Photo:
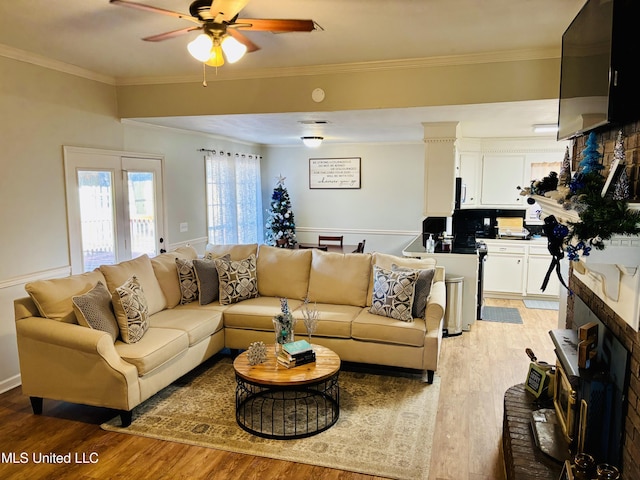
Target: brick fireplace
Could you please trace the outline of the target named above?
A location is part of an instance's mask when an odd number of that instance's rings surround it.
[[[596,315],[603,322],[630,353],[629,385],[626,406],[626,414],[623,443],[622,466],[624,479],[640,479],[640,334],[634,330],[579,279],[569,274],[569,287]],[[627,169],[631,185],[631,202],[640,202],[640,121],[622,126],[622,131],[625,138],[625,150]],[[603,162],[607,171],[612,159],[615,142],[620,127],[597,133],[598,141],[604,148]],[[580,154],[585,147],[586,135],[575,140],[573,146],[573,169],[575,170],[581,158]],[[566,328],[574,328],[573,317],[574,298],[570,296],[567,301],[567,311]]]

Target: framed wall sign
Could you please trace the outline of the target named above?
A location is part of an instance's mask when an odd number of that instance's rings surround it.
[[[357,189],[361,188],[361,157],[349,157],[347,158],[309,158],[309,189]]]

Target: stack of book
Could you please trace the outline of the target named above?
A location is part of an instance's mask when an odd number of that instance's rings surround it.
[[[280,364],[288,368],[302,365],[316,361],[315,353],[309,343],[305,340],[296,341],[284,344],[278,355],[277,360]]]

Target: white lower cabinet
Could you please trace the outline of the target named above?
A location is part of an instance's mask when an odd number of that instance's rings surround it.
[[[489,248],[484,267],[484,292],[492,292],[507,293],[521,295],[523,291],[523,278],[525,263],[525,252],[517,253],[518,248],[514,248],[515,252],[510,252],[511,248],[505,247]]]
[[[488,254],[484,265],[483,288],[485,296],[491,297],[492,292],[497,297],[507,297],[514,298],[526,296],[543,296],[557,299],[560,291],[560,283],[554,270],[550,278],[544,293],[541,289],[544,278],[551,262],[551,256],[548,252],[546,246],[521,241],[487,240]]]
[[[526,293],[529,295],[541,295],[558,296],[560,291],[560,283],[555,268],[551,274],[546,288],[543,292],[541,289],[545,276],[551,263],[551,255],[547,252],[540,252],[531,250],[529,253],[528,259],[527,280],[527,286]]]

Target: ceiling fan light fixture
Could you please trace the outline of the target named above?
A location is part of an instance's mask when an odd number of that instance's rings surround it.
[[[224,51],[226,58],[229,63],[234,63],[240,60],[244,56],[247,51],[247,46],[243,44],[231,36],[227,35],[228,36],[224,37],[221,43],[222,51]]]
[[[196,59],[201,62],[206,62],[210,59],[213,46],[213,39],[207,34],[203,33],[198,35],[195,39],[188,44],[187,48],[190,54]]]
[[[311,148],[316,148],[320,146],[324,138],[320,136],[303,136],[301,138],[305,146]]]
[[[214,67],[218,67],[223,66],[225,62],[222,49],[220,45],[214,45],[210,52],[209,59],[205,63],[210,66]]]

